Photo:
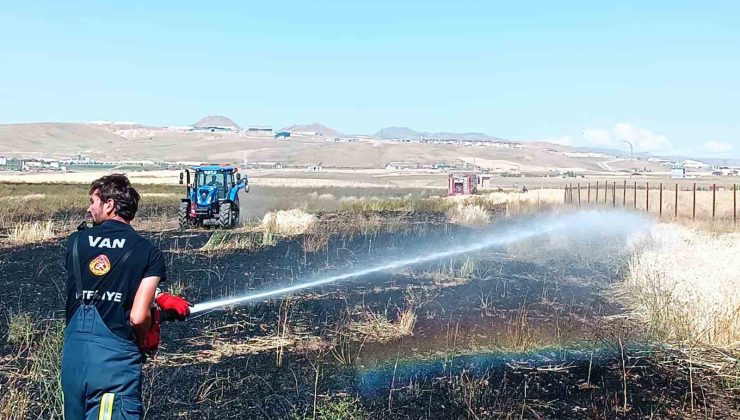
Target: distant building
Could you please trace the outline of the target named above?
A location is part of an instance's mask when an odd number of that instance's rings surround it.
[[[197,127],[193,127],[193,131],[204,132],[209,132],[213,133],[218,132],[231,132],[235,131],[234,127],[224,126],[195,126]]]
[[[324,171],[323,166],[319,165],[311,165],[306,167],[306,172],[319,173]]]
[[[4,166],[7,165],[7,158],[5,157],[0,157],[0,165]]]
[[[195,127],[191,126],[170,126],[166,128],[171,131],[193,131]]]
[[[279,131],[275,133],[274,138],[277,139],[288,139],[291,137],[291,133],[288,131]]]
[[[686,171],[685,167],[681,163],[672,165],[671,170],[671,178],[676,179],[684,179],[686,176]]]
[[[280,162],[254,162],[247,164],[248,169],[249,168],[256,169],[282,169],[284,168],[284,164]]]
[[[273,128],[268,126],[251,126],[249,127],[248,127],[247,131],[253,133],[270,133],[270,135],[273,131]]]
[[[385,169],[390,170],[416,169],[417,169],[421,166],[419,164],[414,162],[409,162],[401,161],[399,162],[389,162],[385,167]]]

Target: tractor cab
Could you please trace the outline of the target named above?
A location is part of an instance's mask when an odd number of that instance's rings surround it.
[[[207,226],[211,225],[226,228],[234,227],[238,223],[239,217],[239,202],[238,191],[244,189],[247,193],[249,189],[246,175],[243,179],[236,167],[229,165],[202,165],[186,169],[180,175],[180,184],[186,183],[186,197],[181,200],[179,215],[179,221],[182,228],[190,226]]]

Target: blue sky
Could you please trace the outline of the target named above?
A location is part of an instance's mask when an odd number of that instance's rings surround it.
[[[128,120],[157,125],[187,125],[208,114],[226,115],[243,125],[285,125],[318,121],[346,133],[372,133],[382,127],[399,125],[427,131],[483,131],[503,138],[625,148],[622,140],[631,140],[639,151],[670,152],[719,157],[740,157],[740,126],[737,105],[740,95],[740,1],[519,1],[344,1],[206,2],[168,1],[146,2],[86,2],[64,1],[5,2],[0,12],[0,123],[51,121]]]

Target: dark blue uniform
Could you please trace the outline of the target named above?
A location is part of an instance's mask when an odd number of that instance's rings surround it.
[[[95,227],[75,233],[69,238],[66,258],[67,278],[66,326],[62,362],[62,384],[66,419],[138,419],[141,415],[141,367],[144,360],[129,322],[129,316],[141,279],[152,276],[166,277],[165,263],[161,251],[139,235],[130,225],[110,219]]]

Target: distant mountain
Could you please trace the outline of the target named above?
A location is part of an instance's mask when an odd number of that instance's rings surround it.
[[[471,140],[500,141],[506,141],[503,139],[488,135],[487,133],[474,132],[459,133],[449,132],[443,132],[427,133],[423,133],[424,137],[439,139],[448,139]]]
[[[421,138],[438,139],[473,140],[496,141],[503,141],[505,140],[484,133],[474,132],[461,133],[447,132],[421,132],[405,127],[389,127],[381,129],[374,136],[383,139],[417,139]]]
[[[319,135],[326,137],[342,137],[343,134],[331,128],[325,126],[315,121],[314,123],[306,125],[293,125],[286,127],[281,130],[285,131],[294,132],[299,132],[316,133]]]
[[[638,159],[659,158],[674,162],[680,162],[688,160],[693,160],[711,165],[722,166],[740,166],[740,159],[736,158],[726,158],[708,157],[694,156],[663,154],[656,154],[645,152],[635,152],[633,156]],[[571,147],[571,149],[587,152],[597,152],[624,158],[629,157],[630,155],[629,151],[610,148],[606,148],[582,146],[583,147]]]
[[[710,165],[721,166],[740,166],[740,159],[736,158],[696,157],[698,156],[691,157],[676,155],[669,156],[661,156],[665,159],[678,162],[688,160],[693,160],[705,163]]]
[[[423,134],[421,133],[406,127],[388,127],[380,130],[373,136],[383,139],[415,139],[420,137]]]
[[[218,116],[215,115],[202,118],[193,124],[194,127],[229,127],[238,131],[241,128],[234,121],[224,116]]]

